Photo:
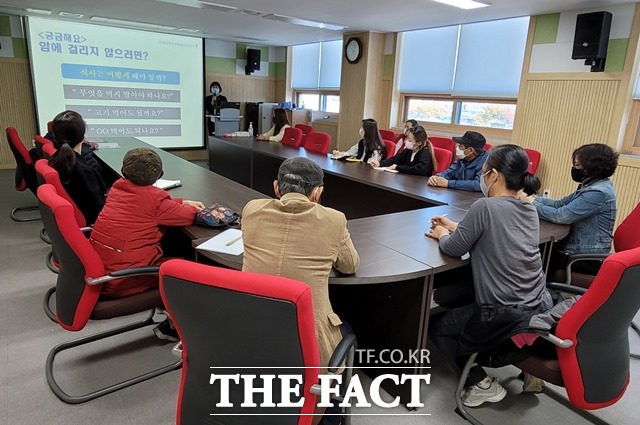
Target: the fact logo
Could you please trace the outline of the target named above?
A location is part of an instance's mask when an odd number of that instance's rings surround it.
[[[240,406],[244,408],[261,407],[302,407],[305,401],[302,392],[303,376],[294,374],[214,374],[210,376],[209,384],[213,385],[220,383],[220,400],[216,403],[216,407],[225,408],[237,407],[229,399],[231,385],[239,385],[243,387],[244,399]],[[384,408],[398,407],[400,400],[399,396],[390,402],[386,402],[382,399],[380,391],[383,381],[390,380],[393,384],[398,385],[409,383],[411,390],[411,400],[407,405],[408,409],[424,407],[420,400],[420,387],[422,382],[430,385],[430,374],[383,374],[372,380],[367,395],[358,376],[354,375],[347,384],[343,400],[338,406],[343,407],[370,407],[374,405]],[[318,407],[330,407],[332,396],[338,396],[339,389],[337,385],[342,385],[342,376],[329,374],[325,375],[320,374],[318,383],[320,390]],[[278,402],[274,403],[274,386],[279,387]],[[256,404],[253,397],[260,394],[260,403]],[[256,385],[256,380],[263,381],[261,386]]]

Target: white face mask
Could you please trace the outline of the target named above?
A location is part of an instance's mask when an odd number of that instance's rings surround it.
[[[414,142],[409,141],[405,141],[405,149],[412,150],[413,150],[414,146]]]
[[[211,90],[212,94],[216,95],[219,94],[220,90],[219,88],[212,88]]]
[[[365,131],[361,128],[359,131],[360,137],[363,138],[364,138],[365,134]]]
[[[458,159],[464,159],[466,155],[465,156],[464,151],[459,148],[459,146],[456,146],[455,154]]]

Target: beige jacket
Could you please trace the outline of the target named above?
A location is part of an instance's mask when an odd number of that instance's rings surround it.
[[[328,278],[332,267],[346,274],[354,273],[359,264],[359,258],[346,227],[346,219],[343,213],[312,202],[304,195],[296,193],[288,193],[278,199],[266,199],[252,200],[245,206],[242,216],[242,233],[244,248],[243,271],[253,272],[286,277],[304,282],[311,286],[315,317],[316,332],[318,340],[322,366],[327,365],[334,350],[341,338],[339,326],[342,322],[332,309],[328,292]]]

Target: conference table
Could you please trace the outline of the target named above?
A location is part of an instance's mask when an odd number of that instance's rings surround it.
[[[377,350],[400,350],[405,353],[426,349],[428,325],[434,282],[447,271],[467,266],[468,260],[446,256],[439,249],[437,241],[424,236],[434,215],[448,214],[449,219],[460,222],[468,208],[482,194],[428,187],[424,177],[397,174],[374,170],[365,164],[347,163],[330,159],[326,156],[275,143],[258,142],[248,138],[221,139],[209,137],[210,167],[214,172],[133,138],[110,138],[108,142],[117,142],[118,148],[96,150],[96,155],[114,179],[119,177],[124,155],[128,150],[137,147],[149,147],[158,152],[163,161],[164,179],[181,181],[183,185],[168,191],[174,197],[202,201],[206,206],[216,202],[240,212],[249,200],[270,197],[280,163],[289,157],[304,156],[319,164],[325,172],[325,192],[322,196],[322,204],[347,212],[348,228],[361,259],[360,268],[352,275],[344,275],[334,270],[329,277],[331,301],[336,313],[351,325],[358,338],[359,348]],[[196,250],[196,260],[240,270],[243,257]],[[541,221],[540,243],[545,248],[568,233],[569,227]],[[183,230],[196,246],[222,231],[194,225]],[[403,405],[410,400],[410,385],[394,385],[385,379],[383,386],[390,394],[399,396]],[[392,373],[420,373],[426,365],[410,359],[401,365],[407,369],[394,369]],[[367,373],[374,376],[385,373],[385,369],[366,369]]]

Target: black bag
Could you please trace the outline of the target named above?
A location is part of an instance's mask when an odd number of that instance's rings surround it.
[[[214,204],[198,213],[196,217],[196,224],[199,225],[214,228],[240,226],[240,215],[236,212],[215,202]]]

